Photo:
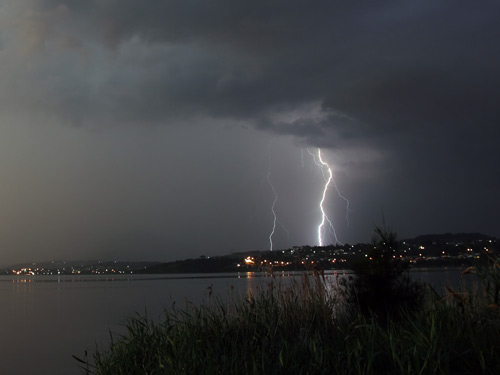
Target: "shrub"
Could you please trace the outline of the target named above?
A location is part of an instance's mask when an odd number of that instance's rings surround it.
[[[352,269],[355,274],[355,279],[344,288],[348,301],[355,304],[365,314],[374,314],[384,320],[387,315],[397,315],[401,309],[417,308],[422,304],[424,292],[423,284],[411,280],[408,273],[409,265],[394,256],[398,245],[396,238],[396,234],[385,227],[375,227],[375,235],[372,241],[373,248],[363,259],[353,264]]]

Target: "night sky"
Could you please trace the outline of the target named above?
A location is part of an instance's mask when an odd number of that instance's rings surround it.
[[[146,0],[2,0],[0,10],[0,265],[26,261],[99,259],[168,261],[203,255],[221,255],[237,251],[270,249],[273,201],[277,219],[273,242],[274,249],[318,244],[318,227],[322,216],[319,204],[328,172],[315,164],[312,156],[320,147],[323,160],[330,165],[338,191],[330,183],[323,207],[336,230],[324,230],[324,244],[369,242],[375,225],[385,220],[402,239],[430,233],[475,232],[500,236],[500,1],[396,1]]]

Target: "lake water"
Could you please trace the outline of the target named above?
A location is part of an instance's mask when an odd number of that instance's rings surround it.
[[[50,375],[62,374],[67,375],[82,373],[72,355],[83,356],[84,350],[94,351],[97,346],[104,350],[109,343],[109,332],[124,333],[122,324],[126,318],[138,313],[158,319],[163,311],[171,306],[175,300],[176,306],[184,307],[187,301],[197,304],[207,299],[209,287],[221,296],[227,296],[230,290],[242,294],[270,281],[271,277],[264,273],[232,273],[226,274],[141,275],[113,277],[109,276],[64,276],[60,277],[44,276],[0,276],[0,374],[13,375],[45,374]],[[411,273],[414,278],[424,280],[438,287],[445,284],[457,285],[460,279],[459,269],[444,270],[423,270]],[[302,273],[288,273],[274,273],[286,283],[294,277],[301,277]],[[325,276],[332,281],[338,276],[345,277],[347,272],[331,271]]]

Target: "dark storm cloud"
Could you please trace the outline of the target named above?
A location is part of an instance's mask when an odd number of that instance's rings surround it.
[[[45,28],[38,27],[38,33],[45,31],[47,40],[57,38],[58,33],[66,33],[79,45],[92,51],[93,46],[100,45],[115,51],[122,66],[115,71],[110,69],[98,88],[90,87],[86,81],[74,82],[60,94],[61,106],[70,118],[80,118],[94,111],[96,116],[111,112],[119,119],[137,119],[163,121],[180,116],[210,116],[250,120],[262,129],[293,134],[315,142],[333,132],[336,139],[373,136],[422,127],[439,127],[448,131],[465,126],[491,127],[498,114],[500,52],[496,45],[500,32],[496,19],[500,6],[497,2],[474,4],[464,1],[385,2],[257,1],[150,1],[146,3],[122,1],[44,1],[38,4],[39,18],[47,23]],[[297,106],[316,100],[326,108],[346,115],[341,122],[336,114],[323,121],[308,124],[298,119],[285,128],[270,121],[268,115],[282,107]],[[139,48],[144,45],[150,46],[147,52]],[[62,67],[61,75],[67,74],[66,68]],[[113,58],[104,64],[114,64]]]

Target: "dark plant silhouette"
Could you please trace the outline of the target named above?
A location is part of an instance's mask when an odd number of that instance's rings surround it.
[[[366,254],[365,258],[353,264],[352,269],[355,274],[355,278],[347,287],[348,301],[358,304],[362,312],[366,314],[374,314],[383,320],[388,315],[395,316],[404,308],[416,308],[422,302],[423,290],[423,285],[410,279],[408,272],[409,268],[408,263],[402,261],[395,255],[398,245],[396,233],[383,225],[382,227],[376,226],[372,242],[373,248]]]
[[[469,269],[471,273],[475,273],[479,278],[485,296],[492,307],[498,307],[500,303],[500,258],[498,255],[485,252],[482,257],[486,259],[486,264],[478,262],[473,266],[463,272],[468,274]]]

